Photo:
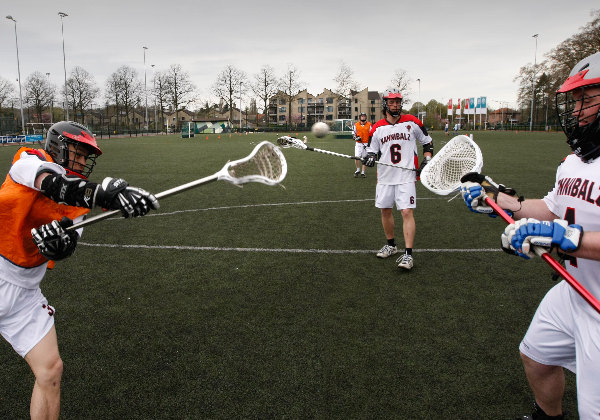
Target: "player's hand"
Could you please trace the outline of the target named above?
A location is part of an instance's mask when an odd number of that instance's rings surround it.
[[[416,175],[419,177],[422,171],[429,162],[430,162],[431,158],[430,156],[424,156],[424,157],[419,167],[416,172]]]
[[[535,254],[532,247],[535,246],[542,247],[549,251],[556,246],[564,252],[575,252],[580,246],[581,240],[583,236],[583,228],[579,225],[574,224],[569,225],[567,221],[559,219],[552,221],[541,221],[530,218],[528,219],[522,219],[507,227],[501,237],[502,243],[502,248],[509,253],[513,253],[527,259],[532,258]]]
[[[79,237],[76,231],[66,231],[65,229],[73,225],[73,221],[66,216],[60,221],[55,220],[50,223],[31,230],[32,237],[33,241],[38,248],[41,254],[47,258],[56,261],[64,259],[70,256],[74,253],[77,243]]]
[[[367,153],[367,157],[363,160],[363,163],[368,167],[374,167],[377,155],[374,153]]]
[[[488,214],[488,215],[493,214],[493,209],[485,203],[486,193],[484,187],[478,183],[472,182],[463,182],[460,187],[460,192],[466,205],[470,211],[477,213]]]
[[[98,188],[96,202],[98,205],[111,210],[121,210],[124,217],[136,217],[145,215],[152,209],[159,209],[159,203],[155,196],[141,188],[129,186],[125,180],[118,178],[114,178],[106,177]]]

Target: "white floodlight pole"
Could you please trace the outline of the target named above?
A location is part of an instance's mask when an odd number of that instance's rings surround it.
[[[17,21],[9,14],[6,18],[13,21],[14,23],[15,38],[16,48],[17,59],[18,71],[19,93],[20,97],[20,110],[21,116],[22,134],[25,135],[24,120],[23,105],[22,92],[21,83],[20,66],[18,46],[17,28],[16,25]]]
[[[240,115],[240,132],[241,134],[242,126],[242,81],[240,81],[240,107],[239,111]]]
[[[148,110],[147,91],[147,87],[146,66],[146,51],[149,47],[143,46],[144,67],[144,82],[145,102],[145,128],[147,132],[148,130]]]
[[[65,110],[66,120],[69,120],[69,111],[68,98],[67,83],[66,60],[65,54],[64,33],[64,25],[63,18],[69,15],[63,12],[58,12],[59,17],[60,15],[61,21],[62,47],[63,51],[63,56],[64,78],[64,84],[65,106]]]
[[[157,113],[156,94],[156,88],[155,71],[154,69],[155,65],[153,64],[151,64],[151,66],[153,70],[153,79],[154,99],[154,116],[155,132],[157,132]]]
[[[535,38],[535,44],[534,65],[532,81],[532,96],[531,103],[530,124],[530,131],[532,131],[533,121],[533,117],[535,101],[535,79],[536,75],[537,55],[537,45],[538,35],[540,34],[535,34],[531,37]]]

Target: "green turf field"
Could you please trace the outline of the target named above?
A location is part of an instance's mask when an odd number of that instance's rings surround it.
[[[163,200],[159,211],[138,220],[108,220],[86,228],[75,255],[48,273],[41,288],[55,310],[60,349],[65,365],[62,387],[62,419],[507,419],[530,410],[532,399],[521,365],[517,347],[542,296],[552,286],[551,271],[541,260],[526,261],[499,251],[503,221],[470,213],[459,198],[437,197],[419,185],[414,270],[400,273],[394,259],[378,260],[374,254],[385,242],[378,210],[374,207],[375,169],[368,168],[367,179],[353,178],[354,163],[350,160],[294,149],[284,149],[289,166],[284,188],[253,184],[239,188],[220,181]],[[276,140],[277,134],[183,138],[176,136],[99,140],[103,153],[91,178],[96,181],[111,174],[156,193],[214,173],[228,161],[246,156],[260,140]],[[561,133],[476,132],[474,137],[484,153],[483,173],[529,197],[540,197],[553,186],[556,166],[569,150]],[[0,419],[27,419],[33,377],[26,363],[1,339]],[[355,149],[352,140],[308,138],[311,146],[349,154]],[[576,414],[575,376],[567,374],[566,410]],[[0,147],[0,168],[5,175],[17,147]],[[437,151],[450,138],[433,132]],[[400,213],[396,212],[397,240],[402,245]]]

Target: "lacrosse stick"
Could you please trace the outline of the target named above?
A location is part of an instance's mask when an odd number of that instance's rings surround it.
[[[246,183],[257,182],[271,186],[279,184],[285,178],[287,171],[287,164],[284,156],[280,149],[268,141],[263,141],[257,145],[247,157],[237,160],[229,162],[220,170],[214,174],[170,189],[159,193],[154,196],[158,199],[165,198],[214,181],[226,181],[236,185],[241,186]],[[78,229],[95,223],[121,213],[121,210],[112,210],[93,216],[66,229],[68,231]]]
[[[471,139],[464,135],[460,135],[453,138],[437,152],[421,172],[420,179],[423,185],[432,192],[439,195],[447,195],[457,190],[461,184],[461,177],[470,172],[480,172],[483,165],[483,159],[481,151],[477,144]]]
[[[301,140],[293,137],[287,136],[283,136],[278,138],[278,144],[284,148],[294,147],[294,148],[322,153],[338,157],[346,158],[360,161],[364,160],[362,158],[355,156],[348,155],[311,147],[306,144]],[[415,171],[418,169],[400,166],[376,161],[377,164],[387,166],[408,170]]]
[[[478,145],[467,136],[459,135],[450,140],[431,160],[421,173],[421,180],[424,186],[433,192],[440,195],[446,195],[458,189],[461,184],[461,178],[469,172],[480,172],[483,165],[482,153]],[[596,311],[600,313],[600,302],[583,286],[557,261],[545,250],[540,247],[534,247],[534,252],[544,260],[550,267],[567,281]],[[485,203],[508,224],[513,224],[514,220],[490,197],[485,197]]]

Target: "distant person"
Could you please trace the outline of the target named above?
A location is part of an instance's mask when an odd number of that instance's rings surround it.
[[[129,186],[122,178],[105,178],[101,185],[87,180],[101,152],[92,133],[86,127],[74,122],[63,121],[53,124],[48,131],[43,150],[24,147],[18,149],[8,174],[0,189],[0,302],[0,333],[29,365],[35,377],[30,406],[31,419],[58,419],[60,409],[60,384],[64,365],[59,354],[56,331],[54,325],[54,309],[42,294],[40,284],[47,269],[53,266],[54,262],[72,256],[82,230],[67,231],[74,221],[78,221],[94,207],[119,210],[127,217],[142,216],[159,206],[155,196],[141,189]],[[84,266],[90,261],[81,261]]]
[[[528,260],[535,257],[533,245],[541,246],[550,252],[554,250],[564,258],[567,271],[596,299],[600,299],[600,187],[600,53],[595,53],[577,63],[556,93],[557,115],[572,152],[563,161],[557,169],[554,187],[543,199],[523,199],[488,189],[500,206],[513,212],[516,223],[509,225],[501,236],[502,248],[509,253],[518,255]],[[565,388],[564,368],[576,373],[579,418],[587,420],[600,418],[600,315],[563,279],[550,290],[542,300],[520,345],[520,351],[526,376],[535,398],[533,413],[518,419],[564,419],[562,401]],[[462,183],[461,192],[468,208],[475,212],[490,213],[491,209],[484,203],[485,189],[478,180]]]
[[[444,129],[445,131],[445,135],[448,136],[449,134],[449,123],[447,122],[446,121]]]
[[[412,250],[416,233],[416,225],[414,217],[414,208],[416,208],[416,186],[417,176],[431,158],[433,154],[433,141],[421,121],[412,115],[402,115],[402,94],[397,88],[384,91],[382,103],[385,117],[379,121],[371,128],[370,141],[367,151],[366,166],[374,167],[378,154],[380,162],[411,168],[418,169],[417,174],[414,170],[393,168],[389,166],[380,165],[377,170],[376,202],[375,206],[380,208],[382,225],[387,242],[376,255],[380,258],[386,258],[398,252],[394,234],[395,224],[393,210],[394,204],[401,212],[403,223],[403,234],[405,245],[405,253],[396,261],[399,268],[410,270],[413,266]],[[418,152],[417,147],[420,143],[423,149],[423,160],[420,167],[418,161]]]
[[[367,147],[369,140],[369,135],[371,128],[371,123],[367,121],[367,113],[361,112],[359,116],[359,121],[354,124],[352,128],[353,133],[353,137],[355,141],[355,151],[354,155],[364,160],[367,155],[366,147]],[[366,174],[365,171],[366,167],[363,161],[355,160],[356,170],[353,177],[357,178],[360,172],[361,178],[366,178]],[[362,164],[362,170],[360,169]]]

